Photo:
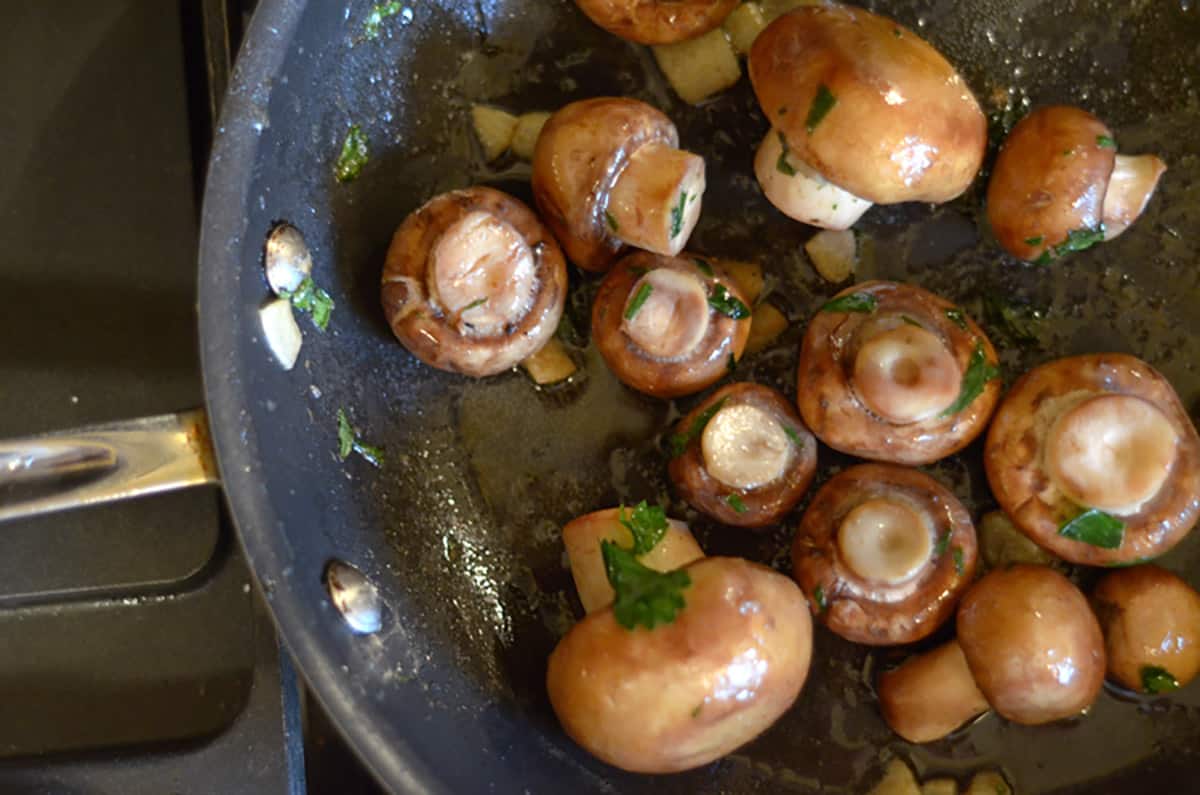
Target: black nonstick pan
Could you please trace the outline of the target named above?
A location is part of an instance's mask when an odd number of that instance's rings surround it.
[[[384,20],[378,39],[363,34],[373,3],[263,0],[240,54],[212,157],[204,209],[200,314],[209,417],[225,490],[251,564],[289,647],[324,706],[382,783],[400,793],[813,793],[866,791],[890,756],[901,756],[921,771],[967,779],[976,768],[1000,768],[1020,793],[1192,791],[1200,760],[1200,696],[1194,687],[1169,700],[1130,699],[1107,691],[1088,715],[1067,724],[1025,729],[991,715],[945,741],[919,748],[903,744],[882,722],[873,692],[874,672],[893,659],[818,630],[809,682],[795,708],[761,738],[721,762],[684,774],[654,778],[627,774],[592,759],[561,733],[544,692],[545,663],[554,644],[580,613],[563,560],[560,527],[574,516],[612,505],[669,496],[661,434],[700,397],[674,402],[651,400],[621,386],[582,339],[583,374],[567,386],[539,391],[521,372],[475,381],[424,367],[395,342],[380,311],[378,288],[384,253],[396,224],[435,193],[476,184],[492,185],[529,201],[528,166],[512,159],[486,166],[471,129],[470,106],[481,101],[516,110],[549,110],[590,95],[632,95],[662,109],[678,124],[683,145],[707,158],[709,189],[691,250],[761,262],[792,327],[772,348],[742,362],[730,378],[772,384],[793,395],[798,341],[808,318],[835,289],[818,278],[801,251],[812,230],[783,217],[764,201],[752,177],[753,150],[768,127],[745,81],[699,108],[676,99],[645,48],[623,42],[592,25],[569,0],[423,0]],[[1032,107],[1058,102],[1084,106],[1109,122],[1125,150],[1158,152],[1171,166],[1146,215],[1124,237],[1044,268],[1017,263],[994,244],[982,213],[984,180],[951,205],[875,207],[860,224],[862,260],[856,277],[912,281],[957,301],[985,322],[999,346],[1007,381],[1035,364],[1066,354],[1117,350],[1142,356],[1169,377],[1190,410],[1200,398],[1200,267],[1200,12],[1192,2],[911,0],[867,5],[919,31],[958,66],[999,128]],[[278,220],[296,225],[312,248],[316,277],[337,303],[327,332],[306,328],[300,361],[291,373],[275,364],[261,338],[257,311],[269,295],[261,271],[264,238]],[[707,553],[745,556],[784,569],[799,511],[782,524],[754,534],[709,524],[673,497],[670,514],[689,519]],[[330,600],[326,574],[334,561],[352,565],[374,585],[383,607],[379,631],[356,635]],[[976,447],[927,469],[978,513],[993,507]],[[339,408],[387,458],[382,468],[337,456]],[[333,166],[350,126],[361,126],[370,158],[356,181],[337,182]],[[1194,535],[1162,561],[1198,584],[1200,541]],[[568,312],[584,330],[595,278],[573,272]],[[997,306],[1016,307],[1029,322],[1017,335],[998,321]],[[818,483],[851,461],[821,448]]]

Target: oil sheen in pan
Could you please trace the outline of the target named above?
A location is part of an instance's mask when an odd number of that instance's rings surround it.
[[[959,302],[993,333],[1009,380],[1031,366],[1061,355],[1103,350],[1131,351],[1168,375],[1190,409],[1200,400],[1200,315],[1194,310],[1200,294],[1200,157],[1191,146],[1200,109],[1195,81],[1200,73],[1200,14],[1189,0],[1155,3],[1012,4],[995,0],[949,3],[926,0],[878,8],[923,33],[960,68],[998,127],[1039,103],[1079,103],[1100,115],[1116,132],[1123,152],[1157,151],[1171,166],[1146,216],[1123,238],[1047,268],[1019,265],[990,242],[981,211],[984,178],[962,199],[937,209],[916,205],[874,208],[861,223],[859,278],[911,280]],[[426,412],[407,432],[409,461],[429,466],[433,475],[389,481],[386,501],[400,516],[425,515],[436,540],[402,555],[405,569],[437,571],[440,580],[427,611],[487,689],[518,703],[539,727],[554,732],[543,683],[545,657],[577,611],[557,534],[563,522],[590,509],[668,494],[660,437],[695,398],[669,404],[638,396],[619,385],[582,339],[576,384],[539,392],[520,373],[476,383],[437,379],[456,393],[452,404]],[[443,51],[418,55],[408,75],[444,113],[425,113],[418,146],[403,152],[390,179],[414,190],[413,204],[438,191],[482,181],[528,199],[528,165],[506,160],[489,167],[477,157],[470,130],[469,106],[484,101],[516,111],[549,110],[587,95],[630,95],[659,106],[678,124],[683,144],[707,159],[705,213],[689,249],[764,263],[776,300],[794,324],[773,348],[739,364],[734,378],[765,382],[792,394],[797,342],[804,322],[831,292],[803,258],[802,244],[811,231],[780,216],[761,197],[752,176],[752,154],[766,127],[745,81],[701,108],[677,101],[659,75],[648,52],[591,28],[569,3],[483,3],[466,13],[447,0],[416,11],[434,15],[446,34],[473,47],[449,59]],[[796,708],[762,739],[713,768],[652,784],[656,790],[700,792],[858,791],[888,752],[900,753],[925,773],[963,773],[979,767],[1002,767],[1020,792],[1089,791],[1087,782],[1120,771],[1134,781],[1139,761],[1161,755],[1200,764],[1200,693],[1193,687],[1169,702],[1129,702],[1106,693],[1085,720],[1049,728],[1022,728],[987,717],[943,743],[919,750],[901,745],[877,716],[870,672],[889,658],[818,631],[811,678]],[[689,517],[706,552],[742,555],[784,567],[794,520],[757,534],[714,527],[675,502],[671,513]],[[992,506],[975,448],[931,468],[978,514]],[[1200,537],[1194,535],[1163,562],[1172,569],[1200,574]],[[1006,301],[1045,313],[1015,334],[994,317]],[[818,477],[827,477],[850,462],[822,448]],[[575,277],[576,316],[585,318],[590,280]],[[369,272],[375,263],[357,262],[352,267]]]

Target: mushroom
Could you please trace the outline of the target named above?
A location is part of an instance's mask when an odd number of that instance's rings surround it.
[[[618,262],[602,281],[593,305],[592,335],[602,356],[619,379],[634,389],[658,397],[677,397],[702,390],[726,375],[731,363],[740,358],[750,332],[750,311],[735,281],[719,266],[696,258],[674,258],[637,251]]]
[[[672,622],[649,629],[626,629],[617,622],[612,607],[588,615],[568,632],[551,655],[546,679],[551,704],[567,734],[597,758],[630,772],[669,773],[702,766],[727,754],[762,733],[795,702],[806,678],[811,658],[812,628],[804,596],[790,579],[766,567],[740,559],[715,557],[697,561],[684,569],[691,581],[682,594],[686,604]]]
[[[1170,383],[1145,362],[1125,354],[1094,354],[1056,360],[1031,370],[1013,386],[997,412],[986,442],[984,458],[990,486],[1002,509],[1029,538],[1068,562],[1093,566],[1129,563],[1162,555],[1181,540],[1200,517],[1200,439]]]
[[[1051,106],[1033,111],[1013,128],[996,161],[988,191],[987,208],[989,221],[999,243],[1016,258],[1046,264],[1058,257],[1119,236],[1143,212],[1167,166],[1156,155],[1121,156],[1111,132],[1097,117],[1077,107]]]
[[[919,744],[939,740],[990,709],[989,704],[977,687],[959,643],[953,640],[929,652],[911,657],[898,667],[880,674],[878,682],[878,695],[883,716],[893,730],[908,742]]]
[[[994,710],[1005,718],[1022,725],[1038,725],[1075,716],[1092,705],[1102,686],[1105,668],[1105,649],[1100,627],[1084,596],[1066,577],[1049,567],[1020,564],[990,572],[969,589],[959,606],[957,620],[958,639],[975,682]]]
[[[651,45],[666,44],[693,38],[718,27],[739,3],[739,0],[576,0],[576,4],[595,24],[615,35],[632,42]]]
[[[632,541],[632,532],[622,521],[627,521],[628,510],[623,507],[598,511],[574,519],[563,528],[562,534],[572,574],[582,605],[588,614],[612,604],[614,592],[607,578],[601,554],[601,541],[607,540],[628,548]],[[655,571],[666,572],[681,568],[705,556],[685,522],[667,518],[667,527],[661,539],[646,553],[637,558],[642,564]]]
[[[534,154],[532,174],[533,193],[541,214],[565,249],[570,260],[584,270],[605,271],[627,245],[670,256],[680,253],[699,218],[705,184],[705,164],[701,157],[679,149],[677,128],[663,113],[640,101],[623,98],[595,98],[572,103],[557,111],[543,126]]]
[[[492,188],[476,187],[438,195],[407,217],[395,233],[383,267],[381,296],[385,315],[396,337],[413,355],[433,367],[477,377],[489,376],[510,368],[540,349],[553,335],[564,308],[567,284],[566,266],[559,246],[533,212],[520,201]]]
[[[756,38],[749,56],[749,73],[758,101],[772,128],[764,139],[755,162],[756,175],[768,199],[786,215],[814,225],[840,230],[854,223],[872,203],[888,204],[912,201],[942,203],[963,194],[981,168],[986,144],[986,119],[965,81],[931,45],[894,21],[859,8],[828,4],[801,7],[778,18]]]
[[[794,541],[792,556],[795,577],[809,597],[818,618],[833,632],[851,641],[871,645],[894,645],[917,641],[929,635],[948,618],[974,575],[977,555],[976,535],[968,512],[948,489],[919,471],[891,465],[863,464],[836,474],[818,491],[804,515]]]
[[[1097,585],[1092,595],[1092,602],[1100,621],[1106,643],[1109,677],[1124,687],[1137,692],[1152,694],[1164,693],[1186,685],[1200,672],[1200,595],[1178,576],[1155,565],[1143,565],[1108,573]]]
[[[681,419],[670,439],[673,457],[669,466],[669,476],[687,503],[718,521],[731,526],[758,527],[778,521],[797,504],[814,478],[818,445],[785,397],[771,387],[741,382],[720,388]]]
[[[996,353],[986,335],[964,311],[948,301],[917,287],[891,282],[873,281],[847,288],[826,305],[811,319],[802,344],[798,373],[798,406],[803,420],[818,438],[837,450],[862,458],[912,465],[929,464],[962,449],[983,431],[1001,393]]]

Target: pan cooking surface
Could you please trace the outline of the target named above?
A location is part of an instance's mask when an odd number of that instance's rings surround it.
[[[586,757],[558,729],[544,690],[545,659],[579,614],[558,531],[572,517],[599,508],[669,495],[660,437],[698,398],[669,403],[645,398],[619,385],[583,338],[578,382],[541,392],[519,372],[475,383],[421,366],[393,340],[379,309],[377,284],[390,234],[404,216],[438,192],[484,182],[530,201],[527,163],[484,164],[470,126],[469,106],[484,101],[517,112],[552,109],[595,94],[636,96],[664,110],[679,126],[683,146],[707,160],[709,188],[690,251],[760,261],[793,325],[774,347],[739,364],[734,378],[772,384],[793,395],[798,342],[807,318],[835,289],[818,278],[801,251],[811,230],[784,218],[763,200],[752,175],[753,151],[767,128],[746,81],[699,109],[675,99],[646,51],[595,29],[567,0],[439,1],[385,21],[379,41],[361,36],[370,3],[310,3],[295,31],[282,71],[268,82],[237,81],[248,111],[229,117],[227,134],[254,137],[254,169],[241,176],[244,227],[223,230],[221,275],[204,296],[205,331],[216,339],[214,305],[234,314],[229,351],[207,340],[205,365],[227,479],[256,479],[262,486],[231,485],[231,500],[248,542],[257,569],[302,665],[378,771],[400,786],[387,737],[405,737],[453,790],[540,791],[552,781],[580,792],[859,792],[890,754],[900,754],[923,772],[960,773],[1000,766],[1021,793],[1089,791],[1105,777],[1104,792],[1173,781],[1200,762],[1200,695],[1194,686],[1168,701],[1142,701],[1105,692],[1090,716],[1067,725],[1025,729],[989,716],[948,740],[917,750],[900,743],[877,714],[872,672],[898,659],[817,631],[812,672],[798,705],[767,734],[729,759],[693,773],[654,779],[623,774]],[[1198,408],[1200,153],[1194,130],[1200,118],[1200,13],[1189,0],[1121,2],[929,1],[870,5],[919,31],[960,68],[988,113],[1019,118],[1028,107],[1058,102],[1084,105],[1113,127],[1123,153],[1158,152],[1171,166],[1146,215],[1122,238],[1043,269],[1019,264],[991,243],[981,211],[985,179],[949,206],[875,207],[859,224],[863,257],[856,277],[912,281],[961,303],[993,333],[1009,381],[1035,364],[1066,354],[1111,350],[1137,354],[1164,371],[1190,409]],[[313,248],[316,278],[338,301],[328,334],[309,328],[296,372],[280,372],[256,335],[256,310],[267,294],[259,271],[262,239],[276,218],[297,224]],[[392,609],[382,634],[349,638],[320,599],[319,567],[331,556],[351,560],[379,584]],[[717,527],[674,499],[668,513],[689,520],[708,554],[737,554],[787,570],[789,540],[805,502],[784,525],[758,533]],[[988,295],[1018,300],[1044,312],[1038,343],[1014,346],[988,322],[981,303]],[[976,446],[929,469],[979,515],[992,507]],[[337,408],[390,456],[381,472],[356,459],[335,460]],[[370,140],[371,159],[357,182],[336,184],[332,165],[349,124],[360,124]],[[568,314],[585,337],[596,278],[573,274]],[[1200,541],[1195,534],[1162,562],[1198,584]],[[816,487],[851,460],[822,447]],[[262,23],[249,47],[280,46]],[[471,765],[445,765],[441,760],[479,755]]]

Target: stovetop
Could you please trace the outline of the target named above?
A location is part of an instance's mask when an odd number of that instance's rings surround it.
[[[202,402],[195,320],[198,211],[213,120],[252,0],[58,0],[7,0],[0,10],[0,297],[0,438],[183,409]],[[305,694],[255,591],[218,491],[197,490],[0,525],[0,793],[179,793],[363,793],[376,790]]]

